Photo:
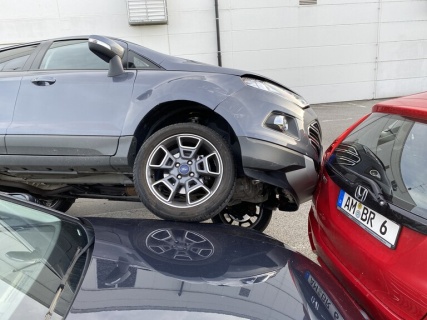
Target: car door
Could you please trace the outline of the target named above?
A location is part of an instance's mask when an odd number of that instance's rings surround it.
[[[6,154],[5,141],[5,136],[7,129],[11,123],[16,100],[18,93],[22,76],[24,75],[23,71],[24,67],[30,62],[30,56],[34,55],[38,44],[26,46],[17,47],[0,51],[0,132],[0,154]]]
[[[89,50],[86,38],[56,41],[44,45],[48,48],[40,53],[35,60],[31,70],[22,78],[20,91],[17,99],[12,122],[7,131],[6,141],[7,153],[16,155],[75,156],[110,156],[115,154],[123,125],[129,107],[136,71],[128,71],[121,75],[114,77],[108,77],[108,64]]]

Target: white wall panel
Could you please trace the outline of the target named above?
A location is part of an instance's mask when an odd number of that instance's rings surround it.
[[[196,12],[192,11],[184,12],[186,11],[169,12],[169,19],[168,28],[169,34],[190,33],[195,33],[216,32],[215,21],[215,14],[212,7],[210,10],[200,10]]]
[[[173,55],[196,54],[203,54],[215,52],[216,48],[215,45],[215,41],[216,37],[215,33],[196,33],[192,34],[188,33],[184,34],[169,35],[170,53]]]
[[[412,41],[386,42],[381,43],[379,54],[379,61],[401,60],[414,59],[418,59],[427,58],[427,40],[416,40]]]
[[[310,103],[319,103],[332,102],[343,101],[358,100],[371,99],[373,95],[374,89],[374,82],[349,83],[328,85],[326,85],[297,87],[291,88],[300,94]]]
[[[290,27],[298,25],[298,6],[292,7],[263,8],[231,10],[232,20],[232,26],[233,30],[269,29]]]
[[[127,22],[127,15],[109,15],[105,16],[101,15],[96,15],[94,16],[87,16],[69,17],[60,19],[60,31],[63,36],[93,34],[104,34],[117,37],[130,36],[136,36],[141,34],[138,31],[130,27]],[[167,30],[163,27],[164,32]]]
[[[213,10],[214,6],[214,2],[211,0],[176,0],[172,1],[167,1],[167,7],[169,12],[190,12],[202,10]]]
[[[219,14],[220,18],[219,19],[220,31],[222,32],[231,31],[233,30],[232,21],[232,11],[230,10],[220,10]]]
[[[372,82],[375,80],[374,63],[366,63],[362,64],[338,65],[325,66],[307,67],[270,70],[266,70],[261,72],[266,76],[284,84],[290,87],[313,86],[324,85],[326,84],[331,85],[345,83],[354,83],[371,81]]]
[[[369,43],[370,44],[375,44],[377,39],[377,24],[358,24],[354,25],[323,26],[309,27],[294,27],[277,29],[245,30],[232,31],[233,51],[258,50],[292,48],[297,49],[303,47],[313,47],[332,46]],[[350,33],[353,37],[348,37]]]
[[[371,44],[376,43],[377,37],[377,31],[378,27],[377,23],[368,23],[364,24],[349,24],[322,26],[302,27],[298,27],[298,46],[302,47],[317,46],[328,46],[348,44]]]
[[[427,39],[427,11],[426,14],[426,21],[412,21],[410,20],[402,22],[391,22],[381,23],[380,29],[380,33],[381,37],[380,42],[398,41],[419,40],[423,40]]]
[[[298,25],[301,26],[332,25],[369,23],[376,22],[378,19],[377,11],[378,5],[377,3],[349,3],[351,4],[327,5],[301,6],[298,7]]]
[[[3,20],[30,19],[37,19],[56,18],[58,14],[57,0],[22,0],[16,1],[0,0],[0,19]],[[19,21],[15,21],[16,24]]]
[[[299,59],[298,66],[308,66],[331,65],[351,64],[358,63],[371,62],[375,61],[376,45],[374,44],[358,44],[356,45],[349,45],[327,46],[300,48],[297,51]]]
[[[249,30],[244,30],[232,31],[233,51],[250,51],[265,50],[267,47],[269,50],[296,47],[298,43],[298,28],[283,28],[281,29],[271,29]]]
[[[382,62],[378,63],[378,74],[377,78],[380,82],[382,80],[395,79],[403,79],[416,78],[427,77],[427,59],[419,59],[417,60],[402,60]]]
[[[0,20],[0,42],[5,45],[9,44],[27,42],[56,37],[60,36],[62,34],[61,29],[61,22],[58,18],[34,19],[25,18],[27,19],[20,19],[18,25],[16,20]]]
[[[425,91],[427,91],[427,77],[424,76],[419,78],[401,79],[382,80],[377,82],[376,95],[377,98],[384,98],[401,96],[406,95],[413,94]]]
[[[230,67],[241,69],[245,69],[258,72],[262,70],[290,68],[297,66],[299,61],[298,52],[292,49],[283,49],[279,50],[248,51],[233,52],[233,63]]]
[[[68,0],[57,0],[51,5],[58,11],[61,18],[71,17],[92,16],[97,16],[102,15],[104,16],[121,14],[123,15],[127,15],[127,7],[125,1],[114,1],[98,0],[94,0],[86,1],[84,7],[81,6],[82,0],[76,0],[72,1]],[[44,1],[40,0],[43,6],[45,6]]]
[[[363,44],[361,45],[353,45],[318,47],[297,48],[274,50],[237,51],[233,51],[233,63],[232,67],[247,69],[260,72],[264,70],[298,67],[305,67],[310,66],[315,67],[325,65],[332,65],[355,64],[375,61],[376,44]]]
[[[221,44],[223,65],[252,71],[263,74],[287,85],[300,92],[312,103],[321,102],[393,96],[427,90],[427,0],[318,0],[318,5],[300,6],[298,0],[218,0],[220,11]],[[127,18],[126,0],[18,0],[14,1],[0,0],[0,47],[9,44],[80,34],[103,34],[130,40],[158,51],[213,64],[217,64],[217,55],[214,0],[167,0],[169,19],[168,25],[129,26]]]
[[[263,1],[257,0],[219,0],[219,7],[222,9],[231,9],[254,8],[270,8],[279,7],[294,6],[298,4],[298,0],[261,0]]]
[[[386,2],[382,4],[381,20],[382,22],[401,21],[405,21],[426,20],[427,6],[427,1],[423,0],[418,1],[413,1],[408,4],[408,1],[404,1]]]
[[[317,0],[318,5],[341,5],[350,4],[371,3],[376,3],[379,1],[377,0]],[[400,1],[402,0],[398,0]]]

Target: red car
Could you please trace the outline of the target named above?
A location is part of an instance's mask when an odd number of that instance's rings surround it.
[[[373,319],[427,319],[427,128],[427,92],[375,104],[370,115],[365,116],[343,133],[325,152],[319,179],[309,216],[309,236],[312,248],[321,264],[329,269]]]

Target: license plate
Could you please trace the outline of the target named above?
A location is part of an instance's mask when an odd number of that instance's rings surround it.
[[[304,276],[306,280],[316,293],[332,317],[332,318],[337,320],[344,319],[337,309],[335,305],[333,304],[331,300],[318,283],[310,273],[310,272],[306,271]]]
[[[341,189],[336,206],[360,226],[384,244],[390,248],[395,248],[398,236],[400,232],[401,226],[396,223],[364,205],[343,191]]]

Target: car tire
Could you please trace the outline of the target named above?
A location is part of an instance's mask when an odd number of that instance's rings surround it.
[[[64,212],[64,213],[69,210],[75,201],[75,199],[63,198],[52,198],[48,199],[39,199],[40,204],[58,211]]]
[[[265,208],[262,203],[257,205],[252,203],[244,202],[233,206],[228,206],[223,209],[219,214],[215,216],[211,219],[213,223],[221,223],[240,226],[240,227],[257,230],[262,232],[266,229],[270,222],[272,217],[272,210]]]
[[[135,188],[141,200],[148,209],[158,216],[164,219],[179,221],[201,221],[209,219],[218,214],[226,205],[232,197],[235,184],[235,172],[234,159],[228,143],[217,133],[211,129],[195,123],[180,123],[163,128],[156,132],[145,141],[139,151],[135,160],[133,175]]]

